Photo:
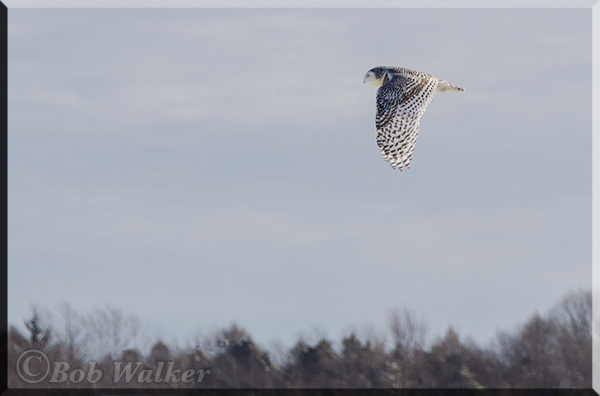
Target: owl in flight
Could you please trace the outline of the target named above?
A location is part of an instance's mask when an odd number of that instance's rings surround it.
[[[435,93],[442,93],[448,91],[464,92],[464,89],[450,83],[427,74],[399,67],[375,67],[367,72],[364,78],[364,82],[378,88],[376,97],[377,109],[375,124],[377,132],[377,142],[384,160],[391,164],[392,168],[402,171],[404,167],[409,168],[417,138],[420,119]]]

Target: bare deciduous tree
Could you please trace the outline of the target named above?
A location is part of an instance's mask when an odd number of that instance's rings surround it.
[[[395,309],[390,312],[388,318],[389,327],[393,337],[394,347],[398,353],[407,354],[410,356],[412,352],[423,348],[428,330],[427,324],[423,321],[418,319],[415,314],[406,308],[402,309]]]
[[[387,324],[393,344],[390,349],[381,333],[372,330],[359,337],[355,331],[343,338],[339,349],[321,332],[309,342],[301,338],[287,352],[280,343],[274,362],[269,352],[255,343],[248,331],[234,323],[203,337],[197,336],[191,346],[183,347],[170,346],[160,340],[149,343],[146,355],[137,348],[142,335],[139,320],[111,307],[96,309],[87,315],[80,315],[67,304],[61,305],[55,321],[36,308],[31,318],[25,322],[26,333],[22,334],[14,325],[8,331],[8,382],[10,387],[90,387],[85,381],[69,380],[56,383],[45,381],[35,384],[26,383],[15,369],[20,355],[32,349],[43,351],[51,363],[66,362],[73,369],[89,374],[88,363],[97,361],[96,368],[106,375],[95,385],[100,388],[120,387],[257,388],[488,388],[591,388],[592,304],[591,292],[577,291],[567,295],[546,315],[535,314],[516,330],[500,332],[493,343],[482,349],[470,338],[464,339],[451,327],[429,347],[425,347],[427,326],[407,309],[390,311]],[[160,368],[182,373],[191,371],[204,381],[185,382],[154,381]],[[140,369],[131,383],[122,376],[115,380],[117,370],[122,371],[126,364]]]

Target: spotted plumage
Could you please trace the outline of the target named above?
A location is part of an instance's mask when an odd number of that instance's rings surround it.
[[[375,122],[377,133],[377,142],[384,160],[388,162],[392,168],[402,171],[404,167],[409,168],[412,158],[418,134],[420,119],[435,93],[450,91],[461,92],[465,90],[450,83],[427,74],[403,68],[393,67],[376,67],[367,72],[363,81],[377,87],[377,110]]]

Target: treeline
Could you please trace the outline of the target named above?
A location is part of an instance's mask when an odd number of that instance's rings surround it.
[[[392,312],[388,318],[389,326],[386,336],[359,337],[353,333],[345,337],[337,348],[326,337],[311,343],[301,339],[290,349],[275,353],[257,345],[246,330],[234,324],[211,335],[204,335],[197,343],[182,347],[170,347],[159,339],[145,354],[130,346],[143,335],[139,322],[112,308],[98,309],[86,315],[80,315],[65,305],[61,311],[61,323],[45,318],[37,310],[25,324],[26,332],[10,326],[8,336],[8,388],[141,388],[145,387],[188,388],[592,388],[592,294],[590,290],[569,293],[546,315],[535,314],[516,330],[500,332],[485,348],[470,340],[464,340],[451,328],[426,347],[426,325],[407,310]]]

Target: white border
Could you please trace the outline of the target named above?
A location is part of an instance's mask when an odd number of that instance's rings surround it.
[[[599,200],[600,194],[600,117],[599,113],[600,105],[600,3],[596,2],[592,9],[592,297],[593,316],[592,325],[593,352],[592,375],[592,388],[600,394],[600,204]]]
[[[592,14],[592,139],[592,264],[593,318],[592,324],[593,338],[593,362],[592,366],[593,380],[592,385],[594,390],[600,394],[600,201],[600,146],[600,119],[598,114],[600,110],[600,3],[596,0],[391,0],[222,0],[2,0],[3,4],[9,8],[439,8],[592,8]]]
[[[599,0],[1,0],[9,8],[590,8]]]

